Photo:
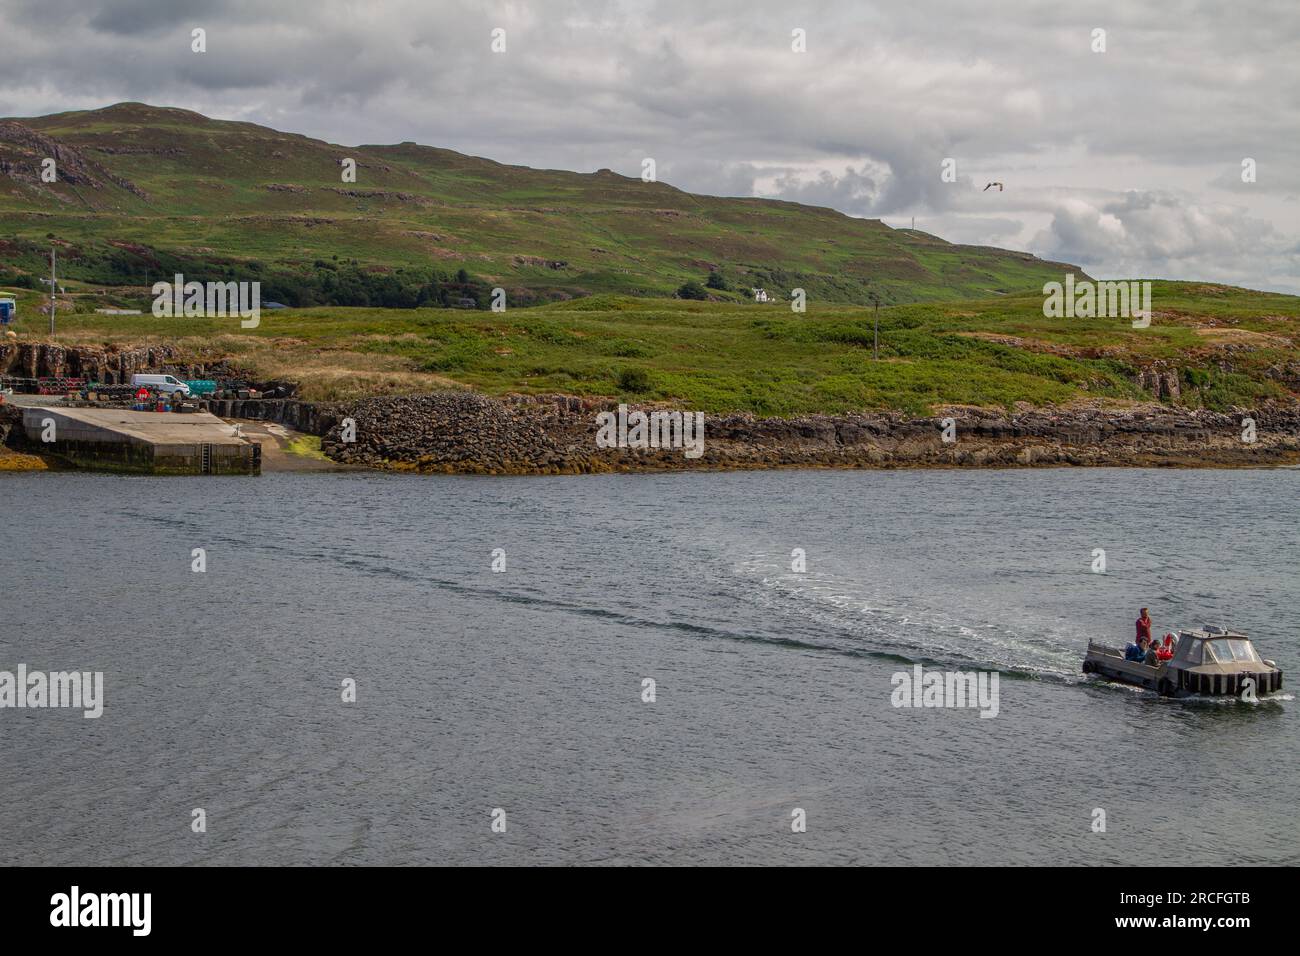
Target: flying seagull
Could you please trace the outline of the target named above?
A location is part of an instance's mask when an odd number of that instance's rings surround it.
[[[1003,183],[999,182],[990,182],[985,186],[983,191],[986,191],[992,187],[997,186],[999,191],[1003,191]]]

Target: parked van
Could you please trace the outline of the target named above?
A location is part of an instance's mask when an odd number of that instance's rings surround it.
[[[132,387],[142,387],[162,393],[174,393],[178,392],[185,397],[189,397],[191,393],[189,386],[170,375],[154,374],[134,374],[131,380]]]

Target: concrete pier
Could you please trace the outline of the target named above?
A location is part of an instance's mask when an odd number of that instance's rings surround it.
[[[235,427],[208,413],[165,413],[83,408],[61,408],[47,406],[23,408],[23,427],[28,439],[49,452],[85,468],[140,474],[175,475],[261,474],[261,445],[236,434]]]

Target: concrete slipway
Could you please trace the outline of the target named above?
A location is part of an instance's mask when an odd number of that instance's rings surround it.
[[[83,408],[58,408],[48,406],[23,408],[23,426],[29,440],[41,444],[45,450],[86,468],[144,474],[261,474],[261,445],[237,434],[235,428],[210,413],[165,413]]]

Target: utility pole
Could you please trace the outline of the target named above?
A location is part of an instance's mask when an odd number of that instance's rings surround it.
[[[52,340],[55,334],[55,312],[57,303],[56,266],[56,250],[52,245],[51,252],[51,269],[50,318],[50,335]]]

